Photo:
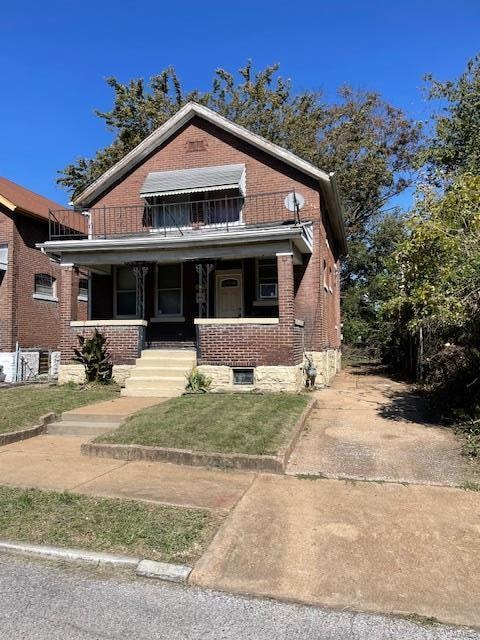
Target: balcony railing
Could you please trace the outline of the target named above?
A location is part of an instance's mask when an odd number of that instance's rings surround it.
[[[50,240],[91,239],[138,236],[146,234],[181,235],[194,232],[221,229],[228,231],[243,225],[258,225],[290,222],[295,223],[312,218],[315,207],[306,205],[301,209],[294,192],[290,191],[202,200],[131,206],[114,206],[95,208],[81,212],[70,209],[50,211],[49,220]]]

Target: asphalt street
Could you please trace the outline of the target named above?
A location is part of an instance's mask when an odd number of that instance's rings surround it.
[[[235,596],[201,589],[133,578],[127,573],[121,574],[82,567],[64,566],[0,554],[0,640],[120,640],[193,639],[324,640],[480,640],[480,633],[475,631],[376,615],[330,610]]]

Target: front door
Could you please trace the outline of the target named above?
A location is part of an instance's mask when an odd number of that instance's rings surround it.
[[[216,273],[216,317],[223,318],[234,318],[243,316],[243,284],[241,272]]]

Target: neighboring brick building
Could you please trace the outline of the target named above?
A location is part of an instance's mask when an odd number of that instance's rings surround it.
[[[61,334],[59,300],[61,293],[59,284],[61,267],[36,247],[36,243],[43,242],[49,238],[49,209],[58,209],[59,205],[0,176],[0,364],[9,381],[16,378],[31,378],[47,370],[50,362],[51,375],[58,369],[60,340]],[[79,317],[87,317],[86,301],[79,300]],[[15,358],[17,344],[21,349],[21,357]],[[77,283],[80,276],[76,274]]]
[[[82,232],[72,233],[72,210],[56,211],[57,224],[43,247],[63,263],[62,290],[67,292],[62,307],[62,380],[82,374],[70,360],[78,331],[89,334],[95,326],[108,336],[117,378],[132,377],[127,382],[127,393],[159,393],[167,386],[184,384],[183,374],[173,361],[185,349],[194,350],[197,363],[213,380],[213,388],[297,389],[303,382],[304,353],[312,354],[319,372],[318,382],[327,383],[339,366],[341,332],[340,321],[339,259],[345,249],[343,222],[333,176],[198,104],[189,103],[75,199],[75,205],[83,209],[87,220]],[[91,270],[89,321],[80,322],[72,266]],[[155,353],[146,349],[174,349],[170,371],[163,360],[153,367]],[[131,371],[142,350],[142,363]]]

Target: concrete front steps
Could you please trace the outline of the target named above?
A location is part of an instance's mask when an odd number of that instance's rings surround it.
[[[47,429],[47,435],[93,436],[93,437],[115,429],[123,422],[123,418],[115,415],[111,416],[103,414],[68,412],[63,413],[60,421],[48,424]]]
[[[158,403],[159,399],[145,398],[117,398],[77,408],[63,413],[60,420],[47,425],[47,435],[66,436],[83,436],[89,438],[114,430],[124,422],[128,417],[141,410]]]
[[[151,397],[166,398],[178,396],[184,392],[186,383],[186,376],[196,364],[196,351],[192,349],[145,349],[142,353],[125,384],[125,388],[121,390],[121,395],[129,397]]]

